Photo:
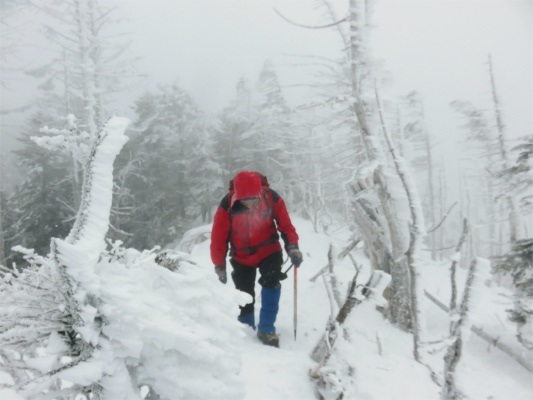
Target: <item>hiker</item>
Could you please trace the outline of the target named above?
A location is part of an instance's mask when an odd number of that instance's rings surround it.
[[[283,199],[269,187],[266,177],[255,172],[244,171],[237,174],[230,184],[230,192],[222,199],[214,218],[210,247],[212,260],[215,266],[215,271],[222,283],[227,283],[226,256],[230,243],[230,262],[233,268],[231,275],[236,288],[251,295],[252,302],[240,308],[239,321],[256,329],[254,311],[256,270],[260,273],[259,283],[262,287],[261,292],[262,305],[260,310],[257,336],[264,344],[279,347],[279,341],[274,325],[278,311],[281,288],[280,280],[287,277],[281,271],[283,260],[282,248],[279,240],[278,229],[284,242],[285,249],[295,267],[299,267],[303,259],[298,246],[298,236],[289,216]]]

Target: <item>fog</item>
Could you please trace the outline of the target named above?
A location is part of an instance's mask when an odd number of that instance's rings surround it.
[[[131,43],[130,54],[141,58],[137,63],[138,71],[148,76],[131,87],[131,92],[117,97],[114,112],[132,117],[131,105],[136,97],[147,90],[174,82],[192,93],[195,99],[207,113],[214,115],[224,107],[232,97],[239,78],[246,75],[253,83],[267,58],[275,63],[288,101],[295,106],[310,100],[310,90],[301,85],[313,84],[315,69],[301,65],[310,61],[299,56],[318,56],[337,58],[342,56],[341,40],[335,28],[321,29],[306,29],[289,24],[276,14],[275,9],[291,20],[300,24],[315,26],[330,22],[315,0],[283,1],[148,1],[114,0],[107,3],[117,6],[113,14],[123,20],[118,31],[126,32]],[[492,54],[496,83],[503,109],[504,120],[510,138],[532,133],[533,87],[533,40],[532,27],[533,3],[529,1],[452,1],[441,0],[401,1],[383,0],[375,3],[371,44],[373,55],[382,62],[382,75],[388,77],[384,95],[393,98],[417,89],[424,96],[426,116],[432,135],[442,141],[459,135],[457,116],[449,109],[449,103],[456,99],[472,101],[476,106],[491,110],[492,102],[487,62],[488,54]],[[18,24],[19,46],[15,55],[6,59],[2,72],[1,105],[3,111],[22,106],[35,97],[38,82],[16,71],[41,65],[49,60],[52,45],[44,40],[38,28],[39,13],[26,12],[9,23]],[[13,148],[13,141],[26,115],[2,112],[2,151],[4,155]],[[339,17],[347,14],[347,1],[334,1]],[[4,160],[2,168],[11,168]]]
[[[526,398],[531,392],[532,312],[533,195],[531,146],[533,138],[533,2],[529,0],[277,0],[190,0],[0,0],[0,130],[0,347],[2,351],[0,398],[16,390],[24,397],[117,398],[161,397],[212,398],[297,398],[304,390],[324,398],[399,398],[413,392],[420,398],[475,398]],[[258,351],[254,331],[224,332],[224,325],[206,316],[215,313],[225,322],[237,317],[238,293],[218,282],[230,256],[247,274],[258,266],[267,290],[279,289],[280,247],[278,232],[294,270],[294,297],[283,294],[279,321],[282,344],[277,354]],[[338,26],[322,27],[345,18],[352,2],[356,19],[344,44]],[[467,327],[501,350],[506,349],[512,359],[469,339]],[[198,367],[219,362],[226,374],[198,376]],[[249,176],[228,191],[228,183],[243,170],[260,172],[265,177]],[[224,355],[226,337],[236,337],[244,357],[229,348],[230,359]],[[495,82],[506,135],[495,115],[492,78]],[[277,299],[262,298],[268,315],[277,315]],[[289,320],[303,322],[293,343]],[[439,307],[450,312],[439,314],[426,298],[430,293]],[[325,291],[310,282],[323,275]],[[336,7],[333,18],[325,13],[324,3]],[[17,138],[27,140],[16,159]],[[268,381],[276,381],[274,393],[263,390]],[[126,52],[120,51],[119,42],[130,42]],[[385,379],[396,382],[392,388],[382,384]],[[453,111],[450,102],[465,101]],[[227,291],[216,298],[215,287]],[[39,70],[40,80],[29,76]]]

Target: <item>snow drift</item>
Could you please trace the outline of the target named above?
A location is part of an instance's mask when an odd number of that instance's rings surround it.
[[[163,399],[238,399],[244,396],[244,386],[240,377],[241,361],[236,339],[245,335],[237,321],[238,305],[249,301],[248,296],[219,283],[215,275],[187,260],[186,254],[175,252],[164,256],[174,266],[173,271],[158,264],[155,252],[121,248],[121,242],[113,243],[107,251],[105,237],[108,228],[112,199],[113,161],[127,139],[123,134],[129,122],[126,118],[110,118],[96,138],[85,168],[82,202],[73,228],[66,240],[52,239],[51,255],[44,257],[36,255],[33,251],[19,248],[32,266],[22,272],[3,270],[0,291],[0,337],[2,364],[14,378],[11,387],[25,398],[61,398],[79,395],[117,400],[142,398],[140,387],[147,386]]]

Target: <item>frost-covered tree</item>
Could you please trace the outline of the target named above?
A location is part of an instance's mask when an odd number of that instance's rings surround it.
[[[152,94],[148,93],[140,97],[135,104],[135,110],[138,116],[129,142],[117,162],[117,177],[123,184],[122,192],[116,199],[117,211],[112,220],[112,225],[134,236],[123,237],[123,233],[119,232],[115,236],[128,244],[141,248],[152,247],[157,244],[163,245],[174,241],[204,216],[206,220],[211,208],[219,202],[220,171],[210,152],[213,148],[211,141],[211,134],[203,120],[203,115],[189,93],[174,84],[159,89],[157,93]]]
[[[464,161],[461,172],[464,183],[461,190],[463,214],[473,222],[474,229],[472,239],[477,254],[487,256],[492,255],[497,247],[493,244],[503,240],[503,228],[499,222],[503,217],[500,210],[502,202],[497,200],[500,189],[494,177],[493,170],[498,161],[497,148],[494,131],[491,127],[489,118],[485,110],[479,109],[470,102],[462,101],[455,101],[450,104],[451,108],[460,114],[464,123],[460,126],[464,130],[465,138],[465,148],[468,154],[472,154],[472,162]]]
[[[272,62],[266,61],[260,73],[255,86],[251,88],[246,79],[242,78],[237,85],[235,99],[219,114],[218,133],[216,140],[218,152],[217,157],[220,165],[226,172],[224,176],[226,181],[230,179],[238,172],[242,170],[250,170],[259,172],[267,176],[269,180],[284,196],[288,202],[292,201],[295,178],[295,160],[294,153],[297,149],[298,143],[295,138],[293,120],[293,112],[287,104],[277,74],[276,69]]]
[[[200,218],[202,223],[212,223],[214,207],[219,203],[221,193],[224,193],[227,188],[222,179],[224,172],[216,160],[216,150],[214,138],[216,132],[214,128],[206,123],[200,121],[195,129],[197,133],[193,139],[190,152],[196,156],[188,159],[184,167],[188,178],[187,185],[193,201],[196,205],[200,207]]]
[[[529,348],[533,350],[533,333],[532,329],[533,323],[533,309],[531,305],[533,301],[533,239],[527,238],[515,242],[507,253],[495,258],[494,272],[510,276],[514,290],[514,309],[509,311],[513,321],[517,323],[519,341]],[[507,189],[516,200],[526,221],[531,221],[532,213],[533,184],[531,160],[533,156],[533,135],[521,139],[521,144],[512,149],[517,153],[516,162],[507,169],[500,172],[500,177],[506,184]]]
[[[39,109],[48,114],[58,117],[76,116],[79,130],[92,137],[112,113],[111,104],[117,95],[124,92],[128,84],[136,75],[133,57],[128,56],[128,45],[116,34],[118,22],[114,16],[114,9],[95,0],[62,0],[50,3],[31,2],[33,9],[40,13],[42,24],[40,30],[51,45],[47,49],[50,58],[42,65],[26,68],[25,72],[39,81],[39,94],[36,100]],[[81,185],[81,167],[84,163],[72,158],[69,170],[72,189],[72,206],[75,210],[79,205],[79,196]],[[55,128],[63,128],[55,124]]]
[[[533,239],[525,239],[515,242],[510,251],[502,256],[495,258],[496,265],[493,267],[496,272],[505,274],[511,277],[514,290],[514,309],[510,310],[510,317],[517,325],[517,337],[522,344],[529,349],[533,349],[533,331],[532,333],[533,320]]]
[[[419,305],[422,293],[417,281],[421,247],[425,231],[425,227],[421,202],[410,171],[392,138],[380,99],[375,64],[370,54],[367,37],[372,6],[371,1],[366,4],[352,0],[348,0],[347,18],[340,18],[329,1],[322,2],[330,17],[328,26],[336,26],[340,34],[345,52],[342,66],[347,85],[337,93],[332,92],[331,99],[339,98],[346,105],[345,118],[351,136],[359,138],[363,155],[354,154],[359,164],[354,165],[345,196],[350,196],[354,221],[357,226],[374,269],[382,270],[391,275],[391,284],[389,288],[387,313],[391,321],[398,326],[413,333],[415,359],[420,360],[421,312]]]
[[[216,159],[219,164],[224,171],[224,181],[229,182],[238,171],[250,169],[250,161],[247,157],[246,151],[248,149],[242,141],[248,139],[245,135],[253,125],[255,118],[255,112],[252,106],[252,93],[249,82],[246,78],[242,77],[237,84],[235,96],[228,106],[224,108],[218,117],[217,133],[215,137]]]
[[[20,140],[24,146],[19,150],[15,151],[20,166],[25,177],[6,200],[5,207],[11,216],[12,222],[4,227],[4,235],[7,264],[23,262],[22,258],[10,250],[12,246],[18,245],[31,246],[38,254],[45,254],[49,251],[50,237],[60,237],[67,234],[76,211],[72,207],[72,190],[67,173],[70,160],[63,154],[53,154],[37,145],[31,138],[44,135],[38,133],[40,127],[50,122],[49,117],[39,113],[31,118],[28,128]]]
[[[117,19],[113,17],[115,9],[95,0],[62,0],[47,4],[34,4],[47,18],[42,27],[42,32],[49,40],[55,50],[55,55],[47,64],[26,71],[32,75],[39,78],[44,82],[39,86],[42,92],[41,105],[49,110],[53,107],[58,115],[74,114],[78,117],[80,129],[87,131],[92,137],[110,115],[110,103],[117,94],[123,92],[131,79],[137,76],[134,67],[134,59],[128,55],[128,43],[123,42],[116,34]]]
[[[219,283],[211,272],[187,261],[187,254],[173,253],[158,257],[152,252],[124,248],[116,241],[106,250],[106,237],[112,200],[113,176],[113,161],[127,139],[123,133],[129,120],[113,117],[95,138],[84,171],[84,188],[76,221],[65,239],[51,238],[51,255],[43,258],[30,249],[19,248],[31,266],[22,272],[2,268],[0,275],[0,344],[3,370],[12,376],[14,384],[9,386],[26,399],[94,399],[123,400],[142,399],[140,387],[149,386],[150,397],[165,400],[179,398],[202,399],[238,399],[244,396],[244,384],[239,377],[240,357],[234,339],[244,335],[235,317],[226,315],[227,310],[238,310],[237,304],[248,302],[247,296]],[[173,266],[172,271],[157,263]],[[199,295],[190,297],[191,290]]]
[[[518,201],[506,181],[499,178],[500,171],[510,169],[513,162],[510,150],[510,143],[503,119],[503,111],[496,88],[492,62],[489,55],[489,71],[494,112],[493,119],[488,110],[480,109],[469,102],[461,101],[453,101],[450,106],[456,111],[461,114],[465,123],[462,127],[466,132],[466,138],[470,145],[470,150],[475,155],[474,162],[467,163],[463,166],[464,194],[465,199],[464,204],[470,202],[467,212],[474,226],[484,226],[473,238],[479,254],[493,255],[500,254],[510,247],[514,241],[524,237]],[[493,244],[484,250],[480,242]],[[498,246],[493,245],[498,242]],[[488,231],[485,226],[489,227]]]
[[[366,40],[372,7],[367,7],[354,0],[350,0],[347,28],[343,36],[347,50],[346,57],[349,70],[350,96],[350,111],[357,124],[357,129],[353,133],[360,136],[367,161],[357,171],[356,184],[352,185],[355,192],[354,207],[355,218],[362,231],[374,268],[383,270],[391,275],[389,314],[392,321],[399,326],[414,333],[415,356],[418,360],[419,326],[420,313],[418,303],[420,289],[417,284],[417,272],[419,252],[425,229],[421,203],[410,172],[392,140],[379,98],[376,81],[368,67],[373,65],[369,50],[366,46]],[[389,158],[385,154],[392,154]]]
[[[422,96],[417,91],[413,91],[404,97],[402,107],[403,112],[399,128],[400,132],[398,144],[402,151],[403,156],[409,161],[412,171],[417,173],[417,177],[418,186],[424,198],[423,204],[426,223],[431,227],[435,227],[439,221],[437,218],[437,195],[435,174],[434,172],[435,168],[432,151],[432,144],[430,134],[426,122],[424,111],[424,106]],[[431,232],[427,238],[430,250],[432,249],[432,258],[435,259],[437,254],[437,232]]]
[[[255,143],[255,148],[250,148],[251,161],[255,164],[255,169],[268,176],[271,182],[276,184],[277,189],[288,197],[288,192],[292,162],[291,153],[292,120],[291,122],[292,113],[285,100],[273,62],[266,61],[257,80],[255,97],[256,119],[249,131],[249,139],[243,138],[243,142],[249,140]]]
[[[491,54],[489,54],[488,61],[489,71],[491,83],[492,94],[494,109],[497,131],[497,146],[500,157],[500,162],[503,169],[507,169],[510,167],[511,161],[508,149],[509,147],[506,129],[503,119],[502,105],[500,103],[499,96],[497,92]],[[508,218],[510,243],[522,238],[521,229],[519,219],[519,213],[518,206],[514,197],[504,191],[500,195],[505,199],[506,211]]]
[[[7,213],[5,208],[6,198],[4,191],[1,187],[0,190],[0,265],[6,266],[5,236],[5,232],[3,227],[4,225],[9,226],[11,223],[12,219],[8,217],[8,213]]]
[[[294,185],[297,189],[297,198],[299,206],[317,229],[321,226],[325,229],[334,220],[346,221],[350,219],[350,195],[347,195],[347,188],[353,183],[354,171],[366,158],[360,136],[353,133],[358,129],[351,108],[349,91],[350,87],[348,63],[346,59],[339,61],[312,57],[313,62],[319,63],[321,67],[316,78],[320,83],[316,96],[312,102],[300,106],[295,112],[292,150],[295,155],[294,161],[296,177]],[[343,181],[343,186],[337,183]]]

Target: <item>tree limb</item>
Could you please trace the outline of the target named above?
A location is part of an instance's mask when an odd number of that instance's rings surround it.
[[[451,295],[450,308],[452,312],[455,310],[457,297],[457,292],[455,276],[456,274],[456,269],[458,261],[457,261],[456,256],[452,262],[451,269]],[[469,228],[468,219],[464,217],[463,224],[463,231],[458,243],[455,249],[456,254],[460,252],[463,245],[469,232]]]
[[[353,241],[339,253],[338,260],[339,262],[343,260],[346,256],[349,253],[355,248],[360,241],[360,239],[357,239]],[[318,273],[313,276],[310,280],[312,282],[314,281],[320,276],[324,273],[328,271],[330,267],[328,262],[328,264],[321,268]]]
[[[427,233],[431,233],[437,230],[444,222],[453,208],[459,203],[457,202],[455,202],[448,210],[444,216],[438,224],[427,231]]]
[[[510,347],[500,342],[498,338],[495,338],[484,332],[482,328],[472,325],[470,330],[482,339],[499,349],[508,355],[516,361],[530,372],[533,372],[533,363],[529,360],[518,353]],[[442,310],[449,313],[450,309],[427,291],[424,291],[425,296],[430,300]]]
[[[274,10],[282,19],[291,24],[302,28],[311,29],[323,29],[335,26],[347,20],[346,17],[336,22],[330,24],[319,26],[315,26],[305,25],[294,22],[290,20],[282,14],[275,8],[274,9]]]

